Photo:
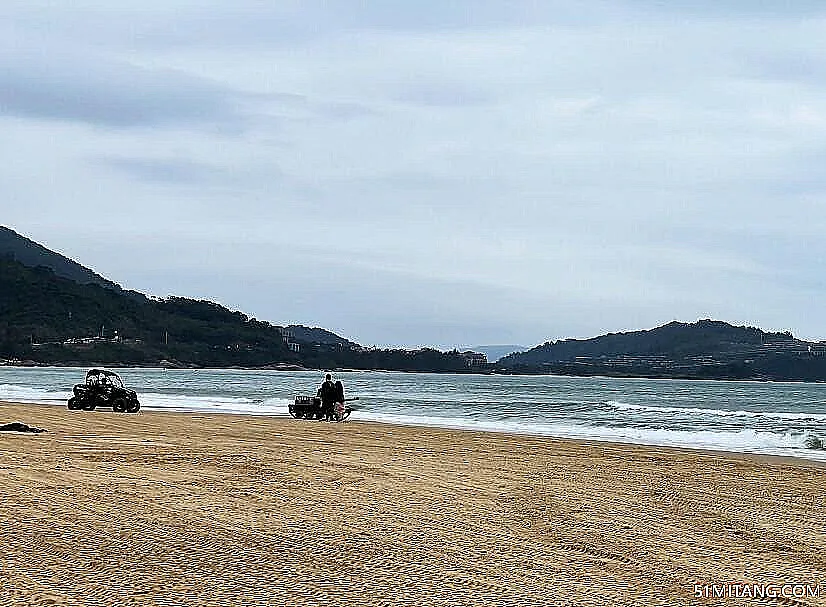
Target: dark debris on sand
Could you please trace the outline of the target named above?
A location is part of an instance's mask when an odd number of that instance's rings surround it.
[[[27,425],[21,422],[12,422],[4,425],[0,425],[0,431],[17,432],[22,432],[39,433],[46,432],[46,430],[41,428],[33,427]]]

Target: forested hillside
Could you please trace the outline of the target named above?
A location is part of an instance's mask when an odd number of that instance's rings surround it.
[[[115,290],[120,290],[120,286],[72,260],[62,255],[58,254],[4,226],[0,226],[0,258],[13,259],[28,267],[36,267],[40,266],[51,268],[56,275],[70,279],[81,284],[93,283]]]
[[[672,322],[655,329],[605,335],[585,340],[571,339],[549,342],[525,352],[513,354],[500,360],[498,364],[511,371],[588,375],[701,378],[727,379],[826,380],[826,344],[809,342],[797,339],[789,332],[766,332],[754,327],[735,326],[720,321],[702,320],[695,323]]]
[[[116,291],[93,284],[82,284],[58,276],[48,267],[29,268],[9,259],[1,259],[0,264],[0,356],[31,359],[39,362],[94,361],[115,362],[123,364],[156,364],[163,359],[207,365],[246,364],[292,359],[278,329],[213,303],[176,298],[153,300],[137,293]]]
[[[620,355],[639,356],[650,356],[661,355],[679,357],[729,351],[770,342],[786,341],[792,338],[791,334],[767,333],[753,327],[739,327],[718,321],[705,320],[693,324],[673,322],[654,329],[620,333],[612,333],[589,339],[569,339],[549,342],[525,352],[513,354],[503,359],[503,363],[541,364],[548,362],[568,361],[584,356],[591,357]]]
[[[56,275],[52,269],[44,267],[31,268],[9,258],[0,258],[0,359],[26,361],[48,364],[168,365],[223,367],[237,366],[250,367],[297,365],[313,368],[332,368],[341,367],[421,371],[469,371],[467,360],[457,352],[441,352],[429,349],[411,351],[403,350],[363,349],[357,344],[323,329],[292,325],[286,330],[208,301],[198,301],[180,297],[153,299],[139,293],[109,289],[95,284],[83,284]]]

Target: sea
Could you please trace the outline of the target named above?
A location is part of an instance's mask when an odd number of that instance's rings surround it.
[[[357,398],[351,420],[617,442],[791,456],[826,461],[826,384],[609,378],[591,377],[443,374],[346,371],[333,374],[344,383],[347,398]],[[143,409],[150,411],[213,412],[288,417],[288,406],[296,395],[314,395],[324,376],[320,371],[304,371],[128,368],[117,370],[126,385],[137,391]],[[0,400],[64,405],[73,385],[84,381],[86,368],[0,367]],[[296,420],[296,424],[325,422]]]

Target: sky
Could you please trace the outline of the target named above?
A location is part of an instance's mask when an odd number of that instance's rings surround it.
[[[826,4],[820,0],[437,0],[399,1],[130,0],[4,0],[0,5],[0,222],[132,290],[216,301],[264,321],[324,327],[364,345],[446,348],[480,344],[526,345],[710,318],[826,340],[826,238]]]

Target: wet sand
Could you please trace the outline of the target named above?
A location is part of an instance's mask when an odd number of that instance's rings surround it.
[[[0,433],[0,604],[5,605],[611,605],[826,605],[826,468],[800,460],[353,422],[340,424],[221,414],[71,412],[56,406],[0,404],[0,423],[19,421],[49,430],[39,435]],[[774,599],[694,598],[695,584],[823,584],[822,598]]]

